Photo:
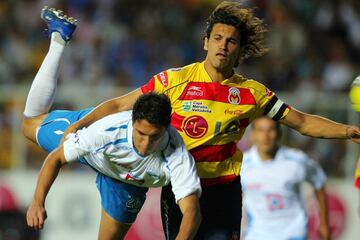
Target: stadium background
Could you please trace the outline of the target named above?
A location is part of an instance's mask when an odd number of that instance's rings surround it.
[[[196,61],[201,61],[206,54],[202,49],[202,41],[205,19],[219,1],[211,0],[118,0],[67,0],[60,1],[0,0],[0,213],[0,239],[37,239],[37,234],[23,227],[23,215],[31,199],[37,175],[45,155],[40,149],[26,141],[20,133],[20,123],[25,99],[32,80],[47,51],[49,42],[42,31],[45,25],[40,18],[40,10],[45,5],[58,7],[79,20],[78,28],[64,55],[55,107],[76,109],[95,105],[108,98],[120,95],[142,85],[153,75],[164,69],[181,66]],[[253,0],[243,1],[245,5],[257,7],[256,14],[266,22],[269,28],[268,43],[271,49],[270,53],[263,57],[246,61],[236,70],[244,75],[262,82],[278,93],[283,100],[301,110],[322,115],[337,121],[359,124],[359,116],[351,109],[347,94],[352,79],[360,73],[360,2],[355,0]],[[358,195],[352,185],[355,162],[359,153],[359,147],[349,142],[340,140],[317,140],[304,137],[286,129],[283,140],[286,144],[303,149],[322,165],[329,177],[329,190],[333,203],[331,213],[332,225],[338,239],[353,239],[360,235],[359,218],[356,213]],[[47,204],[49,219],[40,239],[95,239],[100,211],[100,205],[94,182],[94,173],[77,165],[64,169],[49,195]],[[150,195],[145,210],[138,222],[145,234],[133,233],[140,239],[161,239],[161,235],[158,215],[156,215],[158,190],[153,190]],[[248,147],[246,138],[238,146],[244,149]],[[309,196],[308,209],[313,212],[314,207]],[[317,220],[310,213],[312,223]],[[28,238],[21,238],[21,234],[26,234]]]

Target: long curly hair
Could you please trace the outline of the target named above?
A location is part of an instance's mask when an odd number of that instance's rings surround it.
[[[265,26],[262,20],[258,18],[253,15],[254,8],[248,8],[244,7],[238,2],[234,2],[224,1],[218,5],[212,13],[207,20],[207,23],[205,31],[206,37],[209,38],[214,25],[218,23],[221,23],[234,26],[239,31],[240,39],[240,47],[241,49],[239,58],[242,60],[252,57],[257,57],[261,56],[270,49],[266,47],[265,40],[265,33],[268,31]]]

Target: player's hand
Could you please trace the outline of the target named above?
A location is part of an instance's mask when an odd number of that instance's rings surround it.
[[[47,217],[46,209],[44,208],[43,204],[39,204],[34,201],[33,201],[27,211],[26,215],[27,223],[29,227],[32,227],[38,230],[42,229],[44,225],[44,223]]]
[[[354,126],[350,126],[352,127],[348,127],[346,133],[349,138],[350,139],[354,142],[358,144],[360,144],[360,127]]]
[[[69,126],[65,131],[60,141],[60,145],[63,144],[63,143],[66,139],[68,135],[68,134],[75,133],[77,132],[78,128],[73,124]]]
[[[319,229],[319,235],[321,240],[330,240],[331,238],[331,234],[330,227],[326,224],[320,224]]]

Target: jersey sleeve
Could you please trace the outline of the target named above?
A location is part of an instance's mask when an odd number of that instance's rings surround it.
[[[184,73],[181,68],[173,68],[166,70],[155,75],[144,85],[140,88],[144,94],[150,92],[152,92],[163,93],[167,95],[171,98],[171,93],[170,89],[184,81]]]
[[[64,143],[64,155],[67,162],[71,162],[76,161],[85,155],[94,153],[98,151],[103,146],[108,142],[109,142],[106,135],[102,134],[102,128],[103,128],[101,124],[103,120],[98,120],[87,128],[79,130],[74,134],[69,134],[69,135]]]
[[[166,150],[165,157],[167,164],[168,169],[170,172],[170,179],[172,186],[172,190],[175,196],[176,202],[189,195],[195,193],[199,198],[201,194],[201,189],[200,180],[197,174],[196,170],[195,161],[191,154],[187,151],[184,143],[180,135],[176,131],[175,129],[172,129],[171,138],[170,142]]]
[[[78,133],[79,131],[77,133],[73,134],[69,134],[69,135],[64,143],[64,155],[67,162],[72,162],[76,161],[87,154],[91,152],[91,145],[86,141],[84,141],[83,137]]]
[[[257,107],[256,111],[254,115],[255,118],[263,116],[267,116],[272,119],[276,121],[277,121],[284,118],[289,112],[291,108],[291,107],[278,98],[275,93],[267,88],[267,87],[260,83],[255,81],[248,81],[249,86],[253,89]]]
[[[313,160],[307,157],[306,157],[305,161],[306,173],[306,181],[307,181],[313,185],[316,190],[317,188],[317,190],[321,188],[325,185],[326,181],[326,176],[320,165]]]

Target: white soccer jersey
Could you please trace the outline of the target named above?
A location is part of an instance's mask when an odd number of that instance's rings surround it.
[[[173,191],[177,201],[195,192],[200,196],[201,192],[200,181],[197,174],[194,160],[192,156],[186,149],[181,137],[174,128],[170,126],[167,131],[156,152],[144,157],[138,154],[134,148],[132,141],[132,111],[113,114],[95,122],[87,128],[80,130],[75,134],[71,134],[64,143],[64,151],[65,159],[69,162],[76,161],[81,158],[84,158],[88,164],[103,174],[118,180],[141,187],[158,187],[165,186],[171,181]]]
[[[241,178],[242,188],[244,195],[243,202],[245,211],[247,215],[247,225],[244,236],[244,240],[261,240],[265,239],[269,240],[306,239],[307,231],[307,218],[302,199],[300,195],[300,184],[306,181],[313,185],[315,189],[319,189],[324,186],[326,179],[325,174],[318,164],[301,151],[285,147],[280,147],[273,160],[263,161],[260,158],[256,147],[252,147],[249,151],[244,153],[244,158],[241,171]]]

